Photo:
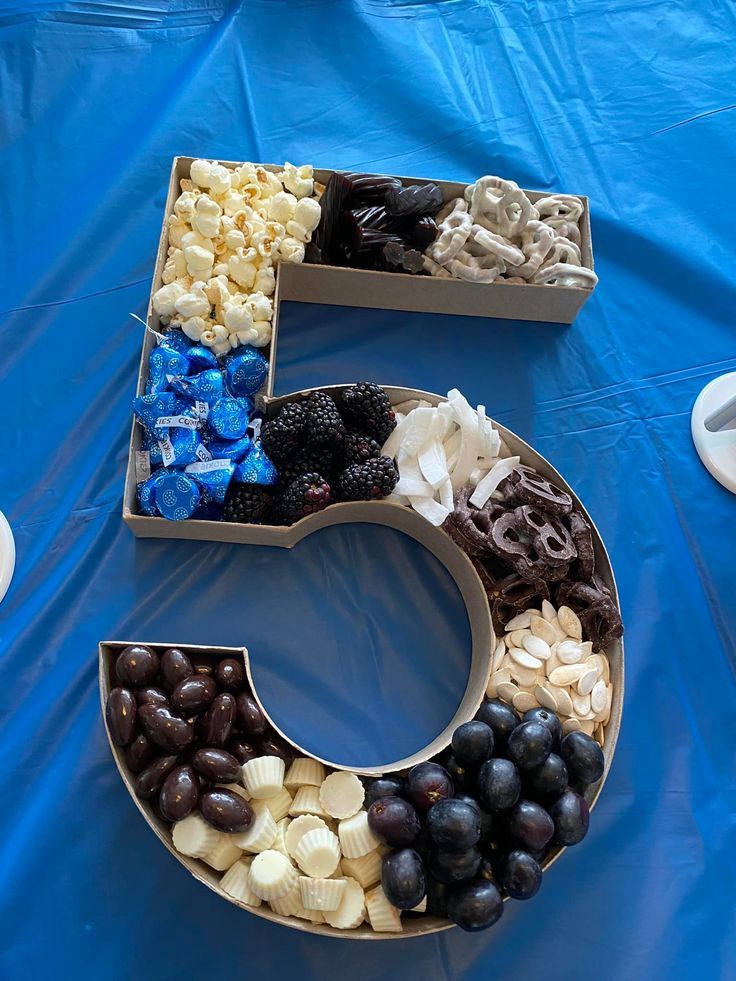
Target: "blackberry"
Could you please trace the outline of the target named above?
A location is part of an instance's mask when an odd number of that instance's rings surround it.
[[[340,447],[344,440],[346,429],[334,400],[327,393],[313,392],[305,402],[306,410],[306,421],[304,430],[307,442],[312,445]]]
[[[248,523],[259,523],[264,511],[272,499],[263,487],[257,485],[233,482],[229,487],[223,509],[223,520],[227,522]]]
[[[343,449],[343,455],[344,467],[348,467],[380,457],[381,445],[369,436],[353,431],[349,431],[345,438]]]
[[[374,438],[382,446],[396,425],[396,419],[387,395],[381,387],[372,383],[362,382],[346,389],[342,396],[342,412],[347,423]]]
[[[398,482],[398,475],[393,461],[387,457],[380,456],[365,463],[354,465],[344,470],[340,476],[340,484],[343,497],[347,500],[372,500],[384,498],[392,492]]]
[[[293,480],[278,497],[274,503],[274,512],[276,519],[286,524],[290,524],[307,515],[323,510],[332,500],[331,486],[318,473],[308,473],[300,476]]]
[[[329,447],[311,447],[299,448],[279,469],[280,484],[285,485],[302,475],[315,472],[324,476],[328,482],[335,473],[335,459],[334,455]]]
[[[286,461],[299,447],[307,418],[306,404],[299,402],[285,404],[274,419],[266,422],[261,431],[261,440],[263,448],[267,455],[277,463]]]

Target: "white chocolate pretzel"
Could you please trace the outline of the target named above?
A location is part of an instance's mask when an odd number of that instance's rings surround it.
[[[457,199],[454,207],[450,214],[439,224],[440,236],[430,248],[431,258],[440,265],[446,265],[458,254],[467,241],[471,233],[473,223],[465,202],[461,199]]]
[[[582,215],[583,205],[580,199],[571,195],[558,194],[539,199],[536,204],[540,217],[564,218],[566,220],[577,222]]]

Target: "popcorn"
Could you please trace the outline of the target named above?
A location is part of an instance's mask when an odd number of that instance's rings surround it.
[[[321,209],[319,203],[311,198],[302,198],[295,207],[293,218],[286,225],[286,232],[303,243],[311,241],[311,235],[319,223],[321,215]]]
[[[189,179],[180,180],[181,192],[168,219],[169,247],[162,275],[163,286],[154,294],[153,306],[163,325],[176,320],[189,338],[211,349],[218,357],[244,344],[265,347],[271,340],[276,265],[279,261],[302,262],[306,246],[319,222],[322,210],[312,195],[322,187],[315,188],[311,166],[297,167],[287,163],[281,175],[249,162],[231,170],[216,161],[198,159],[192,162]]]
[[[304,242],[291,237],[286,237],[281,240],[279,247],[279,257],[284,261],[288,262],[301,263],[305,255],[305,249]],[[289,222],[292,226],[295,222]]]
[[[285,226],[294,216],[297,203],[297,198],[291,193],[280,191],[269,200],[268,209],[269,218],[280,223]]]
[[[200,316],[195,316],[182,321],[181,322],[182,331],[191,339],[199,342],[205,330],[209,329],[211,322]]]
[[[267,296],[273,295],[275,288],[275,274],[272,266],[263,266],[257,273],[253,289],[257,292],[261,292]]]
[[[209,187],[213,194],[217,195],[224,194],[231,189],[230,172],[224,165],[217,164],[213,164],[209,174]]]
[[[180,296],[175,303],[175,310],[185,318],[198,317],[204,317],[209,315],[211,307],[210,299],[205,295],[203,282],[198,281],[194,283],[191,291]]]
[[[210,176],[214,163],[203,159],[198,159],[193,161],[190,170],[190,175],[193,182],[203,188],[209,188],[210,184]]]
[[[313,194],[313,168],[307,164],[298,168],[286,161],[283,172],[279,173],[278,178],[288,190],[298,198],[302,198]]]
[[[211,198],[204,193],[196,200],[195,213],[190,219],[193,230],[208,239],[214,238],[220,233],[220,217],[222,213],[221,207]]]
[[[160,315],[172,316],[175,312],[176,301],[187,292],[185,288],[177,282],[173,282],[164,286],[157,290],[153,297],[152,302],[154,310]]]
[[[192,191],[184,191],[179,197],[174,204],[174,214],[184,222],[190,222],[195,212],[195,206],[197,199],[197,194]]]

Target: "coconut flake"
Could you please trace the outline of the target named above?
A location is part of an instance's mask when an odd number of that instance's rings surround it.
[[[395,488],[395,493],[409,497],[433,498],[435,492],[433,487],[425,481],[416,479],[411,477],[401,477]]]
[[[469,503],[479,508],[483,507],[501,482],[507,477],[520,462],[520,457],[511,457],[507,459],[499,460],[483,479],[479,482],[469,499]]]
[[[450,511],[432,498],[412,497],[409,498],[412,507],[421,515],[432,524],[437,527],[441,526],[449,515]]]

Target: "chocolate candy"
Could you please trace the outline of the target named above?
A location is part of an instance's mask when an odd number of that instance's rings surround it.
[[[295,752],[288,744],[274,733],[271,733],[260,740],[259,745],[261,755],[280,757],[288,767],[294,758]]]
[[[136,795],[144,799],[151,799],[157,795],[165,779],[178,762],[178,755],[166,755],[158,758],[137,775],[134,785]]]
[[[150,648],[136,645],[131,645],[123,650],[116,661],[115,670],[116,677],[122,685],[137,686],[147,685],[153,682],[158,672],[159,666],[159,660],[157,656]]]
[[[167,820],[173,822],[181,820],[193,811],[199,798],[199,782],[192,766],[188,765],[181,765],[171,770],[164,780],[159,797],[159,805],[162,816]]]
[[[384,198],[386,210],[390,215],[398,216],[434,214],[443,207],[444,201],[442,192],[436,184],[430,183],[424,185],[412,185],[405,187],[392,187],[386,193]]]
[[[232,730],[236,715],[236,701],[233,695],[227,692],[216,695],[202,721],[200,732],[201,743],[206,746],[223,747],[228,740]]]
[[[190,746],[194,738],[194,732],[192,726],[184,719],[177,716],[166,706],[142,705],[138,711],[139,720],[146,736],[159,746],[170,752],[177,753],[181,752]]]
[[[165,692],[160,688],[153,686],[146,686],[135,690],[135,697],[138,707],[145,704],[158,705],[168,705],[168,698]]]
[[[241,692],[236,698],[237,714],[237,723],[240,729],[252,736],[260,736],[266,733],[268,724],[266,719],[254,698],[248,692]]]
[[[106,707],[106,720],[111,737],[118,746],[126,746],[134,740],[137,709],[135,699],[132,692],[128,688],[118,687],[112,690],[108,697]]]
[[[191,763],[194,768],[208,783],[230,783],[239,779],[241,772],[241,763],[231,753],[219,748],[204,748],[196,751],[191,758]]]
[[[216,661],[212,658],[205,655],[195,655],[190,658],[195,674],[214,675],[216,665]]]
[[[165,651],[160,660],[161,681],[163,689],[170,694],[180,682],[194,674],[194,669],[188,656],[179,649],[172,648]]]
[[[179,683],[171,694],[171,703],[175,710],[187,716],[201,713],[211,704],[217,693],[217,684],[213,677],[206,675],[192,675]]]
[[[129,768],[133,773],[139,773],[154,759],[159,749],[143,734],[140,732],[126,748],[126,761]]]
[[[223,690],[233,692],[237,691],[246,684],[246,675],[244,666],[241,662],[231,658],[227,658],[218,662],[215,669],[215,679],[220,689]]]
[[[235,833],[247,830],[253,821],[254,813],[249,803],[237,794],[222,788],[205,790],[201,795],[200,802],[200,811],[203,818],[219,831],[227,833]]]
[[[241,765],[251,760],[256,758],[259,754],[255,747],[250,743],[240,737],[235,737],[227,743],[227,751],[235,757]]]

